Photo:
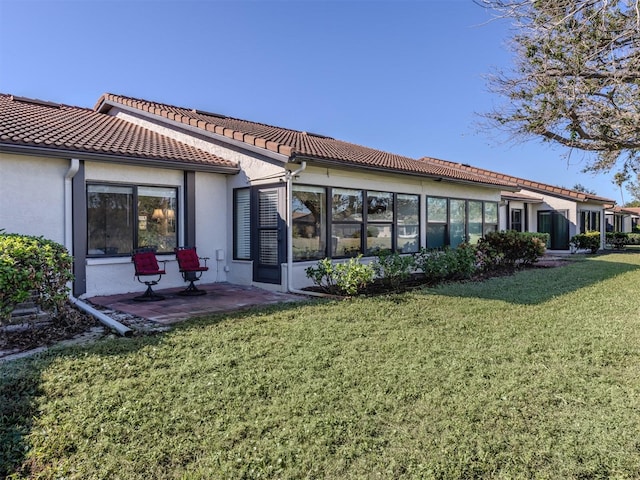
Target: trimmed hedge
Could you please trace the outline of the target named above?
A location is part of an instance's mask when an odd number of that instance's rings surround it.
[[[507,268],[512,269],[518,266],[525,266],[533,264],[545,253],[549,235],[544,233],[516,232],[518,231],[508,230],[510,231],[490,232],[480,239],[477,245],[478,260],[482,268],[486,269]]]
[[[17,304],[27,300],[30,296],[34,294],[36,304],[49,313],[56,319],[66,303],[69,290],[67,284],[74,278],[71,272],[72,264],[72,258],[63,246],[50,240],[40,237],[0,233],[0,324],[4,324],[10,319],[11,313]]]
[[[594,232],[588,232],[587,233],[574,235],[570,240],[570,243],[574,245],[578,249],[587,249],[591,251],[591,253],[596,253],[600,249],[601,245],[601,239],[600,232]]]
[[[607,245],[613,246],[615,248],[622,248],[627,245],[640,245],[640,233],[610,232],[606,232],[606,241]]]

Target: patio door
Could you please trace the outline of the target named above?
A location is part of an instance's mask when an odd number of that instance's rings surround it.
[[[273,185],[271,186],[252,187],[252,237],[253,281],[257,282],[279,284],[281,283],[281,265],[285,260],[286,255],[285,214],[286,193],[283,185]]]
[[[538,214],[538,232],[543,233],[548,233],[550,236],[550,242],[549,249],[554,250],[565,250],[569,249],[569,221],[567,217],[567,211],[540,211]]]

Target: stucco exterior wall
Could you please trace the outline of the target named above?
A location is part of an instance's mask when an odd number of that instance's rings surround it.
[[[65,244],[64,213],[64,203],[65,175],[69,168],[70,160],[0,153],[0,229],[4,229],[6,233],[16,233],[28,235],[41,236],[61,244]]]
[[[223,265],[220,269],[222,275],[216,278],[216,249],[223,248],[226,236],[224,216],[226,215],[226,180],[224,175],[219,174],[198,172],[196,176],[196,237],[199,256],[210,257],[210,270],[203,275],[202,282],[224,281]],[[178,188],[178,219],[179,245],[184,243],[184,204],[183,200],[184,186],[183,171],[119,165],[115,169],[113,164],[91,162],[87,162],[85,172],[86,182],[110,182],[137,185],[169,186]],[[110,258],[88,258],[86,262],[86,293],[83,297],[145,291],[146,286],[136,280],[130,257],[112,257]],[[158,255],[159,260],[167,260],[166,267],[167,274],[161,279],[158,288],[182,287],[186,285],[179,272],[178,265],[174,255]]]

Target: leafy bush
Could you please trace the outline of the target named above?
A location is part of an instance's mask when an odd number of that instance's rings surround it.
[[[574,245],[578,249],[585,249],[590,250],[591,253],[596,253],[600,247],[600,232],[586,232],[588,233],[574,235],[570,240],[570,243]]]
[[[0,324],[5,323],[10,317],[11,313],[17,304],[26,300],[34,293],[36,303],[44,310],[51,313],[55,320],[62,311],[68,297],[68,290],[67,283],[74,278],[71,272],[72,258],[63,246],[55,242],[39,237],[0,233]]]
[[[606,232],[606,243],[616,248],[621,248],[627,245],[640,245],[640,234],[636,233],[614,232]]]
[[[445,248],[443,249],[426,249],[422,248],[418,253],[414,254],[415,267],[424,273],[427,278],[433,282],[448,280],[469,278],[476,271],[476,252],[475,247],[467,244],[462,244],[456,249]]]
[[[490,232],[480,239],[477,245],[477,259],[478,263],[482,268],[487,270],[505,268],[512,269],[518,266],[525,266],[535,263],[539,258],[543,256],[546,250],[547,234],[541,234],[508,230],[510,231]]]
[[[355,295],[361,291],[368,285],[373,282],[375,271],[373,266],[361,263],[362,254],[346,262],[334,264],[330,259],[326,258],[319,261],[316,267],[309,267],[305,269],[306,275],[318,286],[328,293],[337,294]]]
[[[377,254],[372,266],[376,274],[380,278],[393,289],[398,289],[401,283],[408,279],[415,265],[414,256],[401,255],[388,250],[384,250]]]

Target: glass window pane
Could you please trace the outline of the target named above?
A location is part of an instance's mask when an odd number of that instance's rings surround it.
[[[130,254],[133,250],[133,217],[134,213],[133,196],[133,187],[99,185],[87,185],[87,227],[88,255],[101,255]]]
[[[391,250],[392,246],[393,230],[391,225],[387,224],[367,224],[367,254],[375,254],[384,250]]]
[[[447,223],[447,199],[443,198],[429,197],[427,200],[427,222],[438,222]]]
[[[359,190],[342,189],[336,188],[332,190],[332,216],[334,221],[362,221],[363,217],[363,192]]]
[[[333,224],[332,227],[332,256],[356,256],[361,253],[361,225],[346,224],[338,225]]]
[[[159,253],[166,253],[173,252],[177,245],[176,211],[177,207],[177,193],[175,188],[149,187],[138,187],[138,247],[155,247]]]
[[[369,191],[367,195],[368,221],[386,221],[393,222],[393,193]]]
[[[483,217],[483,205],[481,201],[468,201],[469,209],[469,223],[468,227],[469,241],[470,244],[476,244],[480,239],[483,235],[483,225],[482,221]]]
[[[251,234],[250,227],[250,189],[240,189],[235,191],[234,220],[234,257],[237,259],[250,259],[251,255],[250,248],[250,238]]]
[[[397,211],[398,215],[397,226],[397,250],[402,253],[413,253],[419,250],[419,195],[397,194]]]
[[[431,249],[434,248],[442,248],[446,246],[447,228],[446,224],[427,224],[427,248]]]
[[[498,224],[498,204],[495,202],[485,202],[484,205],[485,223]]]
[[[466,222],[466,200],[458,200],[452,199],[450,202],[450,240],[449,245],[453,248],[466,241],[466,234],[465,230]]]
[[[292,245],[294,260],[307,260],[320,259],[326,257],[326,225],[327,221],[326,208],[326,193],[324,188],[307,186],[294,185],[292,197],[292,217],[293,227],[292,231],[293,241]]]

